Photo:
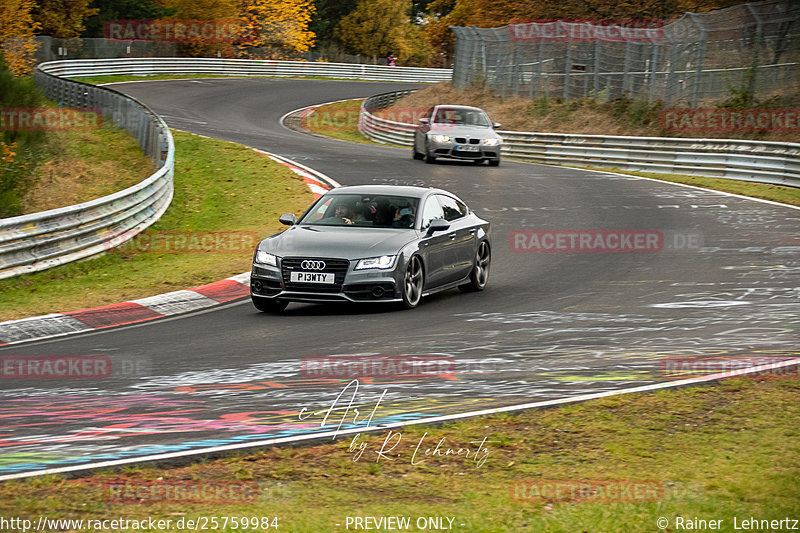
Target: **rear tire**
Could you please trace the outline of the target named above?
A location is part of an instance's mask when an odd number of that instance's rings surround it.
[[[474,267],[470,275],[470,282],[458,287],[464,292],[476,292],[484,290],[488,282],[491,263],[491,250],[489,244],[485,241],[481,241],[478,246],[476,254]]]
[[[285,310],[288,305],[288,302],[282,300],[268,299],[255,297],[251,297],[253,304],[260,312],[278,314]]]

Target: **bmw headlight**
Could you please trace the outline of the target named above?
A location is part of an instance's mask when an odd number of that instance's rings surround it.
[[[496,146],[500,144],[500,139],[494,138],[486,138],[488,139],[484,139],[483,144],[490,146]]]
[[[450,137],[446,135],[442,135],[438,134],[437,135],[433,135],[432,137],[435,142],[442,143],[448,142],[450,141]]]
[[[277,257],[274,255],[266,252],[262,250],[257,250],[255,258],[255,263],[268,265],[272,266],[277,267]]]
[[[383,270],[392,268],[395,264],[396,256],[390,255],[385,255],[383,256],[363,259],[359,260],[354,270],[377,269],[383,269]]]

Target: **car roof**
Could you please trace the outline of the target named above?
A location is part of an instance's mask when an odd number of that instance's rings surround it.
[[[474,106],[454,105],[441,104],[434,107],[437,108],[444,108],[458,110],[475,110],[480,111],[485,113],[486,112],[482,109]]]
[[[388,185],[355,185],[353,186],[342,186],[331,190],[325,195],[334,194],[350,194],[373,195],[387,195],[404,196],[421,198],[430,193],[439,193],[454,196],[454,194],[441,189],[412,186]]]

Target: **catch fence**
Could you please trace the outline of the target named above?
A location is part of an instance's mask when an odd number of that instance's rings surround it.
[[[620,97],[663,102],[666,106],[687,105],[694,107],[724,103],[735,105],[751,103],[752,99],[789,98],[800,94],[800,3],[795,0],[768,0],[761,2],[744,4],[702,14],[688,13],[667,24],[654,20],[584,21],[558,21],[512,24],[497,28],[451,27],[457,36],[453,81],[457,88],[483,84],[501,96],[514,95],[533,98],[560,97],[566,99],[590,97],[605,101]]]

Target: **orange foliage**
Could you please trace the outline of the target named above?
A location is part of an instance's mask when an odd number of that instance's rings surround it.
[[[305,52],[313,46],[316,35],[308,28],[315,10],[314,0],[245,0],[243,7],[243,17],[248,28],[248,35],[244,44],[255,46],[277,45],[296,52]]]
[[[41,26],[33,20],[31,12],[35,5],[34,0],[3,0],[0,4],[0,52],[4,57],[12,74],[16,76],[29,75],[35,62],[34,55],[38,46],[33,37],[35,32]]]

